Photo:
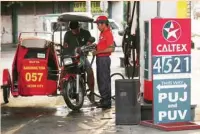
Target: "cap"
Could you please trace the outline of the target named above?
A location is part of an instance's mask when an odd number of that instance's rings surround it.
[[[105,16],[99,16],[96,20],[96,21],[93,22],[95,23],[108,22],[108,18]]]
[[[69,25],[69,26],[71,29],[75,29],[79,27],[79,22],[77,21],[71,21]]]

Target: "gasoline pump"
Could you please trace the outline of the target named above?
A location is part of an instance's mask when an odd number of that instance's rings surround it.
[[[128,0],[127,17],[127,27],[125,28],[125,32],[123,38],[122,47],[124,54],[124,62],[125,68],[132,68],[132,73],[130,76],[130,69],[127,69],[127,75],[129,79],[132,78],[133,80],[134,76],[139,76],[139,59],[140,53],[139,55],[140,49],[140,35],[139,14],[140,14],[139,10],[140,5],[139,1],[133,3],[129,1]],[[135,73],[138,72],[137,74]]]

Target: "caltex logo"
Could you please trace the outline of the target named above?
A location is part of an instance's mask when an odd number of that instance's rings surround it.
[[[164,39],[169,42],[174,42],[178,41],[179,37],[180,39],[181,33],[181,28],[179,23],[175,21],[169,21],[164,24],[162,32],[163,34]]]

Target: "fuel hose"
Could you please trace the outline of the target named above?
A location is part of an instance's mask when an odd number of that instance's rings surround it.
[[[125,30],[125,33],[123,38],[122,47],[124,54],[124,64],[127,69],[127,73],[128,79],[132,78],[133,80],[135,73],[136,64],[135,55],[135,50],[136,46],[135,48],[136,43],[135,36],[131,35],[131,32],[132,26],[135,10],[137,3],[138,2],[134,2],[132,13],[131,20],[130,20],[127,18],[128,21],[128,25]],[[132,70],[133,70],[132,72],[132,76],[130,76],[130,71],[129,67],[130,67],[132,66]],[[130,61],[132,55],[132,57],[133,67],[131,64]],[[129,11],[128,9],[128,14],[129,15],[130,11],[130,9],[132,8],[128,7]],[[132,4],[128,3],[129,6]],[[130,17],[128,15],[127,17]]]

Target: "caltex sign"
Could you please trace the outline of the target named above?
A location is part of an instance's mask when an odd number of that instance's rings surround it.
[[[163,19],[154,19],[152,20],[152,24],[155,29],[155,30],[152,31],[152,42],[154,42],[152,45],[152,54],[155,55],[167,55],[186,54],[190,54],[191,52],[191,43],[190,45],[191,39],[191,28],[187,26],[189,26],[191,25],[189,19],[184,20],[182,19],[167,19],[169,20]],[[158,24],[159,22],[159,25],[154,25],[155,23]]]
[[[189,75],[191,72],[191,30],[190,19],[152,19],[151,24],[152,34],[151,32],[152,46],[152,61],[153,83],[153,102],[154,124],[180,122],[191,121],[190,101],[191,103],[191,80]]]
[[[179,37],[180,39],[182,29],[181,28],[180,24],[178,22],[171,20],[169,21],[167,21],[164,25],[162,31],[164,39],[168,42],[174,42],[178,41]]]

